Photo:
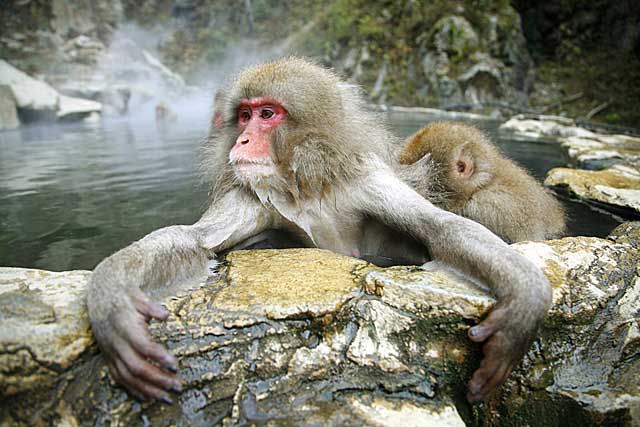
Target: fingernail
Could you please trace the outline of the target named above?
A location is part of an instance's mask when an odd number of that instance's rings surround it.
[[[173,400],[166,395],[159,400],[167,404],[173,404]]]
[[[164,368],[170,372],[174,373],[174,374],[178,372],[177,367],[173,365],[168,365]]]
[[[181,381],[177,381],[173,383],[174,384],[170,387],[170,391],[175,392],[173,393],[178,393],[182,392],[182,383]]]
[[[479,335],[479,331],[475,328],[470,328],[469,330],[469,334],[474,337]]]

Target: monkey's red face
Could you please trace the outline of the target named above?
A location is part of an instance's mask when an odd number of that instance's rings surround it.
[[[272,131],[287,118],[287,112],[279,102],[268,98],[241,99],[237,111],[237,122],[239,135],[228,157],[238,173],[244,178],[250,178],[274,174],[275,168],[271,153]]]

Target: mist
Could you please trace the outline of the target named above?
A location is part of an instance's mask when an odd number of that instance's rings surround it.
[[[243,68],[281,56],[285,51],[283,43],[266,48],[258,42],[249,39],[241,40],[225,48],[225,54],[214,63],[207,63],[197,66],[190,76],[188,81],[163,63],[159,46],[170,37],[171,29],[156,27],[152,29],[145,29],[132,22],[128,22],[119,26],[113,35],[110,43],[97,65],[95,75],[102,76],[114,86],[127,86],[131,91],[127,112],[121,118],[133,122],[147,123],[156,121],[156,107],[161,106],[168,108],[168,121],[175,123],[205,123],[212,112],[214,94],[222,85]],[[113,118],[114,114],[107,114],[107,118]]]

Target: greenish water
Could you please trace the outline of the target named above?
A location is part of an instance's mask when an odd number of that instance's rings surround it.
[[[195,222],[205,207],[208,192],[197,177],[198,147],[208,125],[208,118],[203,115],[160,127],[150,120],[134,122],[122,121],[106,121],[99,125],[71,124],[60,126],[30,127],[14,131],[0,132],[0,266],[32,267],[58,271],[74,269],[92,269],[101,259],[155,229],[172,224],[187,224]],[[524,165],[541,181],[549,168],[566,164],[558,146],[497,139],[498,143],[507,154]],[[610,215],[594,211],[582,204],[567,201],[571,235],[605,236],[618,222]],[[394,118],[390,125],[398,135],[406,136],[425,124],[425,119]],[[476,124],[495,135],[497,122],[480,122]]]

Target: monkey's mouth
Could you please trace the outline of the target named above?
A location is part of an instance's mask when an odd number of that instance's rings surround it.
[[[233,165],[237,172],[244,174],[257,175],[271,175],[274,171],[275,166],[273,162],[270,158],[265,158],[263,159],[253,159],[249,160],[245,159],[238,159],[233,162]]]

